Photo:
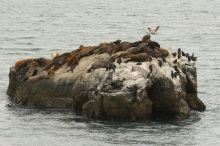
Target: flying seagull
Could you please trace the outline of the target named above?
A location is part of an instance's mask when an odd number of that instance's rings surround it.
[[[160,26],[157,26],[155,29],[153,28],[148,27],[149,32],[153,35],[156,34],[156,33],[158,30]]]

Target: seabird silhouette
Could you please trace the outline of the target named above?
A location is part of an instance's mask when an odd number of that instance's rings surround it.
[[[153,68],[153,66],[151,65],[149,65],[149,69],[152,74]]]
[[[162,61],[165,62],[166,62],[166,58],[164,57],[162,57]]]
[[[151,74],[151,72],[149,72],[147,76],[147,78],[150,78]]]
[[[185,52],[182,51],[182,56],[185,56]]]
[[[137,62],[136,65],[142,65],[142,62]]]
[[[117,63],[120,65],[122,61],[120,56],[118,59],[117,57]]]
[[[176,57],[177,53],[175,52],[171,54],[174,56],[172,57]]]
[[[162,65],[162,61],[160,60],[158,60],[158,63],[161,68]]]
[[[173,62],[175,65],[177,63],[177,59],[176,58]]]
[[[157,28],[152,28],[148,27],[149,32],[153,35],[156,34],[156,33],[158,30],[160,26],[155,27]]]

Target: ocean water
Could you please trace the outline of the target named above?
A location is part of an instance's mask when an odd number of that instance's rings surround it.
[[[186,0],[172,0],[168,1],[162,0],[134,0],[130,1],[126,0],[0,0],[0,146],[40,146],[99,145],[205,145],[220,145],[220,33],[220,0],[202,0],[198,1]],[[14,64],[16,60],[28,57],[50,57],[52,52],[59,52],[61,53],[75,49],[81,44],[88,45],[96,45],[104,41],[113,41],[120,38],[124,41],[133,41],[140,40],[142,36],[146,34],[148,26],[155,26],[157,25],[161,26],[157,35],[153,36],[153,40],[158,41],[164,48],[169,47],[175,50],[180,47],[187,52],[194,52],[198,59],[197,63],[198,81],[198,94],[207,106],[207,110],[203,113],[193,112],[191,117],[183,121],[160,121],[130,122],[108,121],[89,121],[80,116],[75,114],[70,111],[45,109],[31,109],[19,107],[9,107],[5,106],[9,103],[6,93],[8,82],[8,75],[10,66]]]

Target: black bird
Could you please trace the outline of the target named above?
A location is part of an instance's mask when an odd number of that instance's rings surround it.
[[[117,63],[120,65],[122,61],[120,56],[118,59],[117,57]]]
[[[197,61],[197,57],[191,57],[192,62],[193,61]]]
[[[179,54],[178,52],[178,59],[182,58],[181,57],[181,53]]]
[[[162,57],[162,61],[165,62],[166,62],[166,58],[164,57]]]
[[[121,42],[121,40],[119,39],[113,42],[113,43],[117,45],[119,45]]]
[[[177,73],[181,73],[180,72],[177,66],[175,64],[174,68]]]
[[[180,54],[181,54],[181,48],[178,48],[177,53]]]
[[[173,62],[175,65],[177,63],[177,59],[176,58]]]
[[[192,53],[191,58],[192,61],[196,61],[197,59],[198,58],[194,56],[194,53]]]
[[[142,65],[142,62],[137,62],[136,65]]]
[[[160,60],[158,60],[158,63],[161,68],[162,65],[162,61]]]
[[[189,53],[186,53],[185,57],[188,58],[189,57]]]
[[[151,74],[151,72],[149,72],[147,76],[147,78],[150,78]]]
[[[186,74],[186,68],[182,68],[182,72]]]
[[[185,52],[182,51],[182,56],[185,56],[186,55]]]
[[[188,56],[188,62],[192,61],[191,60],[191,56]]]
[[[178,74],[179,73],[175,72],[173,73],[175,80],[177,78]]]
[[[177,53],[175,52],[171,54],[174,56],[172,57],[176,57]]]
[[[150,63],[152,61],[152,57],[150,55],[149,59]]]
[[[150,65],[149,66],[150,73],[152,73],[153,69],[153,67],[154,66]]]
[[[172,70],[171,72],[171,76],[172,80],[174,78],[174,74]]]
[[[110,70],[108,71],[112,70],[111,69],[115,72],[116,65],[112,63],[109,63],[106,67],[106,71]]]

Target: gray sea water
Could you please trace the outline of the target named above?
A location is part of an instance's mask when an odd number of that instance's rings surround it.
[[[102,145],[205,145],[220,145],[220,37],[220,0],[214,0],[116,0],[0,0],[0,146],[45,146]],[[52,52],[64,52],[73,50],[82,44],[87,45],[96,45],[104,41],[113,41],[120,38],[125,41],[133,41],[140,40],[143,35],[147,33],[147,26],[161,25],[158,35],[153,36],[153,40],[158,41],[164,47],[170,47],[174,50],[179,47],[183,48],[187,52],[194,52],[198,59],[197,63],[198,79],[198,94],[207,106],[207,110],[203,113],[193,112],[189,119],[182,121],[150,121],[135,123],[130,122],[98,121],[87,121],[69,111],[44,109],[32,109],[17,107],[10,108],[5,105],[9,102],[6,93],[8,82],[8,75],[10,66],[14,64],[16,60],[28,57],[50,57]]]

